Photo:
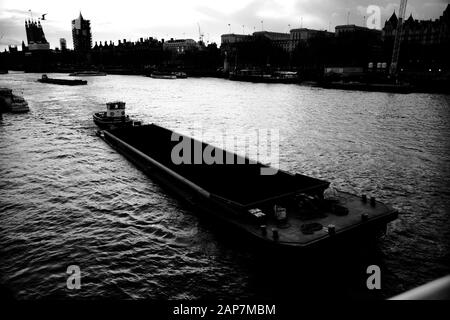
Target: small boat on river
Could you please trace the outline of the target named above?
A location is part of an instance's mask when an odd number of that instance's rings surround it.
[[[181,71],[179,72],[175,72],[176,78],[179,79],[185,79],[187,78],[187,74],[185,72],[181,72]]]
[[[37,80],[38,82],[45,83],[61,85],[67,85],[71,86],[80,85],[86,85],[87,83],[87,81],[86,80],[74,79],[62,79],[48,78],[48,76],[44,74],[41,78]]]
[[[10,110],[10,112],[15,113],[22,113],[27,112],[29,111],[29,107],[27,102],[22,96],[14,95],[13,93],[12,100]]]
[[[110,102],[106,103],[106,111],[94,113],[93,118],[94,123],[101,129],[111,129],[123,127],[128,127],[133,125],[133,121],[129,117],[129,116],[125,114],[125,102],[117,101],[113,101],[115,102]]]
[[[330,191],[330,182],[300,174],[293,174],[271,167],[180,134],[154,124],[149,125],[131,126],[99,131],[99,136],[119,152],[125,156],[150,176],[155,178],[201,212],[223,224],[225,228],[230,228],[230,232],[239,231],[260,243],[279,248],[302,249],[314,248],[346,239],[356,244],[367,235],[374,236],[386,228],[387,223],[397,218],[397,211],[367,195],[360,196],[338,191]],[[214,157],[221,155],[221,159],[232,159],[232,161],[207,163],[191,161],[181,162],[173,159],[174,151],[179,148],[180,140],[189,148],[182,153],[195,158],[200,151],[203,156],[207,152]],[[273,174],[262,174],[263,169]]]
[[[21,96],[14,94],[13,93],[11,89],[7,88],[0,88],[0,111],[3,112],[21,113],[29,111],[29,107],[27,101]]]

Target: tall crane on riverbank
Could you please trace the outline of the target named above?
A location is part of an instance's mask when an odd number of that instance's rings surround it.
[[[204,35],[201,31],[200,25],[201,24],[197,23],[198,27],[199,37],[199,42],[204,43]]]
[[[401,40],[402,26],[405,14],[407,0],[401,0],[400,4],[398,21],[397,24],[396,31],[393,48],[393,53],[390,67],[389,74],[394,77],[397,75],[398,69],[397,71],[400,50]]]

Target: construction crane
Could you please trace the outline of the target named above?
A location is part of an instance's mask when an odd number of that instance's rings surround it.
[[[401,0],[400,4],[398,20],[397,24],[395,37],[394,41],[393,52],[390,68],[389,72],[390,76],[396,77],[397,75],[398,69],[397,71],[400,50],[401,40],[402,26],[405,14],[407,0]]]
[[[197,22],[198,27],[199,37],[199,42],[203,43],[204,34],[201,32],[200,24],[198,23]]]

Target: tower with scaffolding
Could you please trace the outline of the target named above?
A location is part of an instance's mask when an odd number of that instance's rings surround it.
[[[30,20],[25,20],[25,26],[28,45],[28,49],[31,51],[42,51],[49,50],[50,46],[47,40],[46,40],[44,32],[41,24],[39,20],[38,21]]]

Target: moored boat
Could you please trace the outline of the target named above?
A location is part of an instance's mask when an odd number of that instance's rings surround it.
[[[12,90],[8,88],[0,88],[0,113],[3,112],[7,112],[10,108],[11,103],[12,99]]]
[[[272,76],[272,78],[273,82],[282,83],[294,83],[298,82],[299,78],[298,77],[298,72],[294,71],[275,71]]]
[[[122,127],[133,126],[133,121],[129,117],[129,116],[125,114],[125,102],[117,101],[113,101],[115,102],[110,102],[106,103],[106,112],[100,112],[94,113],[93,118],[94,123],[101,129],[110,129]]]
[[[407,84],[382,83],[373,83],[351,82],[345,82],[342,81],[338,82],[326,82],[321,85],[323,88],[328,89],[350,90],[361,91],[380,92],[399,93],[407,94],[412,92],[413,88],[411,85]]]
[[[201,142],[156,125],[152,124],[142,126],[100,131],[100,137],[151,176],[157,179],[202,212],[259,242],[278,247],[301,249],[314,248],[345,239],[357,242],[367,234],[373,235],[386,228],[387,223],[397,218],[397,211],[374,199],[338,191],[331,192],[329,188],[330,182],[298,174],[293,174],[273,168]],[[190,147],[185,154],[194,155],[199,150],[203,154],[208,150],[209,154],[222,155],[222,159],[234,159],[230,162],[199,163],[193,162],[181,163],[173,160],[173,153],[179,145],[180,138]],[[261,175],[262,170],[273,171],[271,175]]]
[[[28,104],[24,98],[20,96],[13,94],[12,90],[8,88],[0,88],[0,111],[3,112],[10,112],[17,113],[28,112],[29,108]]]
[[[176,79],[177,77],[175,73],[171,72],[154,71],[150,76],[151,78],[160,79]]]
[[[184,72],[175,72],[176,78],[182,79],[186,79],[187,78],[187,74]]]
[[[104,72],[94,71],[77,71],[79,72],[74,72],[69,74],[69,76],[104,76],[108,75]]]
[[[72,85],[70,86],[79,85],[86,85],[87,83],[87,81],[86,80],[74,79],[62,79],[48,78],[48,76],[44,74],[41,78],[36,81],[43,83],[55,84],[62,85]]]
[[[13,94],[12,99],[11,105],[10,107],[10,111],[14,113],[20,113],[27,112],[29,111],[29,107],[27,102],[23,97],[16,95]]]
[[[265,72],[261,70],[255,69],[241,69],[229,73],[229,80],[252,82],[259,83],[279,83],[290,84],[299,82],[298,73],[293,71],[276,71],[272,73]]]

